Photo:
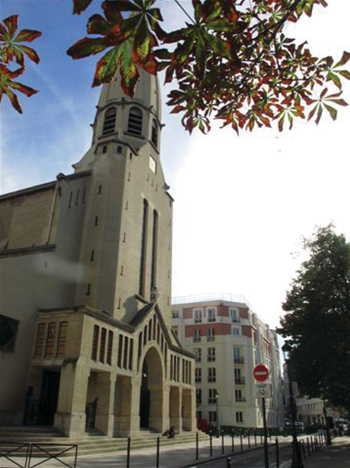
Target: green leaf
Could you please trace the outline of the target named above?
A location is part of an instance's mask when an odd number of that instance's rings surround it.
[[[346,70],[342,70],[337,72],[345,78],[349,80],[350,80],[350,72]]]
[[[139,78],[139,73],[132,59],[131,52],[131,44],[127,41],[121,45],[122,49],[120,64],[120,71],[122,79],[121,84],[124,93],[131,97],[132,97],[134,93],[135,87]]]
[[[13,38],[14,34],[17,29],[18,25],[18,15],[13,15],[9,17],[8,17],[5,19],[3,21],[8,31],[10,38]]]
[[[315,121],[316,124],[318,125],[321,119],[323,112],[323,108],[320,104],[318,107],[317,117]]]
[[[348,104],[345,100],[341,99],[330,99],[330,101],[342,106],[348,106]]]
[[[90,56],[90,55],[94,55],[104,50],[109,46],[105,42],[105,38],[84,38],[77,42],[67,50],[67,54],[71,56],[74,59],[78,59]]]
[[[43,34],[39,31],[31,30],[24,29],[23,31],[22,29],[15,39],[15,42],[20,42],[22,41],[27,42],[31,42],[42,35]]]
[[[103,83],[107,83],[111,81],[117,69],[118,63],[120,57],[121,49],[120,47],[114,47],[101,58],[97,64],[94,76],[93,87],[98,86]]]
[[[19,49],[27,55],[29,59],[38,64],[40,61],[40,59],[38,55],[35,50],[29,47],[22,45],[21,45],[17,47]]]
[[[324,103],[325,107],[331,116],[333,120],[336,120],[337,116],[337,110],[330,106],[326,104],[325,105]]]
[[[331,72],[330,71],[327,75],[327,79],[333,81],[338,88],[341,89],[342,85],[342,84],[338,76],[335,74]]]

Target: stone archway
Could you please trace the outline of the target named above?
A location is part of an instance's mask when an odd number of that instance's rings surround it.
[[[163,418],[164,420],[163,407],[164,395],[163,370],[161,357],[155,347],[151,347],[147,352],[142,363],[142,381],[140,391],[140,427],[152,429],[162,433],[163,430]]]

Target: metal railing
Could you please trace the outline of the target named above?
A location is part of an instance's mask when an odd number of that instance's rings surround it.
[[[234,363],[239,364],[244,364],[244,357],[242,356],[235,356],[234,359]]]
[[[245,385],[245,378],[243,377],[235,377],[235,384],[238,385]]]
[[[11,466],[16,466],[20,468],[26,468],[30,448],[30,444],[28,443],[3,442],[0,442],[0,466],[4,466],[1,460],[3,458],[12,464]],[[15,456],[19,456],[24,457],[24,463],[20,460],[14,458]]]

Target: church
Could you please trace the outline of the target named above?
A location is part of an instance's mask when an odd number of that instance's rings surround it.
[[[161,114],[161,94],[156,77],[142,72],[134,97],[130,98],[122,92],[118,76],[102,89],[97,107],[91,148],[73,167],[75,172],[67,175],[60,173],[54,181],[0,196],[0,276],[1,292],[0,325],[0,425],[51,425],[70,438],[79,439],[92,428],[110,437],[136,436],[142,429],[162,432],[174,425],[178,432],[196,430],[195,408],[194,359],[192,354],[184,350],[171,330],[171,274],[173,201],[164,177],[160,158]]]

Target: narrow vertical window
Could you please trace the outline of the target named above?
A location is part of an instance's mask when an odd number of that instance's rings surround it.
[[[91,285],[92,284],[88,283],[86,293],[87,296],[90,296],[91,290]]]
[[[129,370],[132,370],[133,366],[133,354],[134,340],[130,338],[129,353],[129,364],[128,366]]]
[[[90,262],[93,262],[94,260],[94,250],[92,250],[90,256]]]
[[[124,339],[124,345],[123,362],[123,368],[126,369],[128,368],[128,351],[129,339],[130,338],[126,337]]]
[[[48,330],[47,340],[46,343],[46,349],[45,356],[48,358],[52,358],[54,355],[54,348],[56,332],[56,322],[51,322],[53,323],[49,323]]]
[[[157,261],[157,250],[158,228],[158,214],[156,210],[154,210],[153,213],[153,224],[152,245],[152,254],[151,275],[151,291],[152,293],[152,289],[156,287],[156,279],[157,267],[156,269]]]
[[[71,206],[73,194],[73,190],[72,192],[71,190],[70,195],[68,206],[70,209]]]
[[[79,197],[80,190],[78,188],[76,195],[76,199],[75,204],[78,205]]]
[[[107,357],[106,361],[108,365],[111,365],[112,361],[113,342],[113,333],[114,332],[110,331],[108,333],[108,342],[107,353]]]
[[[99,360],[102,363],[106,362],[105,361],[106,340],[107,331],[106,328],[102,328],[101,335],[100,349]]]
[[[148,210],[148,202],[144,198],[143,205],[143,217],[142,222],[141,245],[141,255],[140,264],[139,287],[139,294],[144,296],[145,288],[145,274],[146,258],[147,232]]]
[[[120,369],[122,365],[123,347],[123,335],[119,335],[118,353],[118,360],[117,364]]]
[[[97,355],[99,336],[99,328],[96,324],[94,327],[92,349],[91,359],[96,361],[97,359]]]
[[[141,136],[142,132],[142,125],[143,115],[141,110],[137,107],[133,106],[130,110],[129,115],[128,127],[127,131],[132,134],[137,136]]]
[[[102,135],[107,135],[113,133],[115,129],[116,117],[116,109],[115,107],[111,107],[105,112],[103,128],[102,133]]]
[[[45,334],[46,324],[44,323],[39,323],[37,327],[37,331],[35,344],[34,353],[34,358],[41,358],[43,350]]]
[[[62,322],[60,322],[59,327],[58,339],[57,350],[57,357],[61,357],[64,356],[67,337],[67,334],[68,322],[66,321]]]
[[[158,127],[157,123],[155,119],[153,119],[152,126],[152,135],[151,140],[152,138],[152,142],[157,148],[158,144]]]

